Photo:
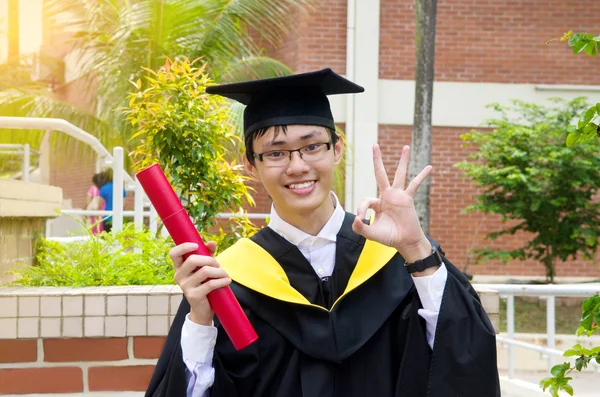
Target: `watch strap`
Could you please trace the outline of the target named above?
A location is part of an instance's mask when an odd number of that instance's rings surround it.
[[[412,263],[405,262],[405,267],[409,273],[422,272],[428,268],[440,265],[443,263],[442,253],[440,248],[434,248],[432,254],[424,259],[418,260]]]

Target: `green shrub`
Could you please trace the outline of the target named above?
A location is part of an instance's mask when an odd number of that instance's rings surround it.
[[[173,245],[171,238],[160,238],[148,231],[136,231],[132,224],[126,224],[122,230],[115,234],[105,233],[95,236],[91,235],[89,240],[63,243],[41,239],[37,247],[37,265],[18,268],[13,272],[21,277],[12,284],[19,286],[70,286],[74,287],[95,286],[140,285],[173,284],[174,269],[168,254]]]
[[[534,259],[544,264],[548,281],[553,282],[557,263],[581,256],[585,259],[592,259],[600,243],[600,204],[596,198],[600,188],[600,159],[597,146],[592,142],[582,142],[568,147],[564,144],[570,124],[587,106],[583,99],[575,99],[571,101],[555,100],[549,107],[516,101],[510,106],[493,105],[500,116],[487,122],[493,131],[485,132],[475,131],[462,135],[463,140],[477,149],[469,158],[457,165],[480,189],[474,204],[468,206],[466,210],[498,214],[504,223],[502,229],[489,233],[485,238],[493,240],[520,232],[528,233],[521,247],[509,250],[492,248],[475,250],[479,260],[499,259],[503,261]]]
[[[206,87],[213,83],[204,71],[206,65],[198,68],[186,59],[171,61],[167,59],[167,63],[156,72],[149,70],[145,82],[137,81],[138,91],[130,95],[129,107],[124,110],[127,118],[138,131],[131,137],[140,143],[133,153],[136,171],[158,162],[165,172],[195,225],[201,230],[207,230],[216,223],[216,215],[221,212],[237,212],[246,203],[254,204],[245,182],[248,178],[242,174],[242,168],[228,151],[240,140],[230,121],[230,108],[226,99],[206,93]]]

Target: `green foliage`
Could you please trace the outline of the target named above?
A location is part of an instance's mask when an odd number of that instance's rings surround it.
[[[585,332],[589,336],[600,329],[600,295],[597,294],[593,296],[586,299],[582,304],[582,312],[581,325],[577,331],[577,335],[580,336]]]
[[[558,260],[564,261],[582,254],[586,258],[592,258],[598,246],[600,231],[600,203],[593,199],[600,186],[600,158],[596,145],[584,142],[568,147],[564,147],[564,140],[569,123],[587,107],[582,99],[576,99],[569,102],[557,99],[548,107],[515,101],[509,106],[493,105],[500,117],[488,121],[488,125],[495,128],[490,132],[471,132],[462,136],[463,140],[478,150],[457,166],[481,188],[481,192],[476,198],[476,202],[466,210],[500,214],[502,221],[512,221],[504,229],[488,234],[487,238],[494,240],[502,236],[525,232],[532,236],[523,246],[513,250],[487,249],[477,251],[478,260],[493,259],[504,260],[533,258],[545,264],[547,280],[552,281],[555,274],[555,265]]]
[[[600,134],[600,102],[588,109],[583,113],[576,126],[570,126],[566,142],[568,147],[579,142],[583,142],[597,139]],[[573,34],[573,31],[567,31],[559,41],[566,41],[573,51],[573,53],[579,53],[583,51],[591,56],[597,56],[600,48],[600,35],[596,36],[584,32]]]
[[[600,365],[600,345],[591,349],[584,348],[579,344],[576,345],[564,352],[564,357],[577,357],[574,364],[567,362],[554,366],[551,370],[551,376],[541,380],[540,386],[545,391],[547,388],[552,396],[557,397],[558,390],[563,390],[573,396],[573,388],[567,383],[573,378],[566,376],[574,370],[580,371],[586,368],[593,359]],[[576,335],[580,336],[585,332],[589,336],[600,329],[600,295],[597,294],[586,299],[582,304],[582,313],[581,326],[578,330]]]
[[[55,64],[63,64],[62,54],[60,59],[42,59],[43,71],[55,71],[48,81],[32,81],[30,77],[35,71],[36,63],[20,60],[19,65],[10,65],[6,71],[0,70],[0,110],[9,107],[13,110],[11,116],[30,116],[63,118],[99,138],[106,148],[121,144],[130,152],[129,139],[133,133],[131,126],[115,108],[127,106],[128,94],[133,91],[128,81],[143,78],[142,66],[155,70],[169,58],[185,56],[192,60],[201,57],[210,65],[210,73],[219,83],[249,79],[278,76],[291,73],[290,69],[277,60],[264,56],[263,44],[278,45],[294,24],[297,13],[314,4],[315,0],[138,0],[134,1],[96,0],[44,0],[44,13],[48,31],[61,33],[61,37],[67,37],[71,60],[77,63],[80,91],[77,106],[57,100],[53,87],[60,86],[60,68]],[[74,147],[76,141],[69,139],[67,147]],[[0,130],[0,136],[7,135],[7,131]]]
[[[572,48],[574,55],[583,51],[591,56],[598,56],[598,46],[600,42],[600,35],[596,36],[584,32],[573,34],[573,31],[567,31],[559,41],[567,41],[569,46]]]
[[[259,229],[245,216],[239,216],[229,219],[228,225],[224,230],[223,227],[219,227],[218,233],[210,232],[212,233],[201,233],[204,241],[214,241],[217,245],[217,252],[214,254],[217,255],[225,249],[229,247],[242,238],[247,238],[256,233]]]
[[[242,205],[247,201],[253,205],[253,201],[244,182],[247,178],[241,174],[241,166],[233,159],[228,158],[228,150],[240,140],[228,120],[229,116],[228,103],[224,98],[206,94],[206,86],[212,83],[204,71],[206,64],[199,68],[185,59],[172,61],[167,59],[167,63],[156,72],[148,69],[144,85],[140,79],[135,84],[137,91],[130,95],[129,107],[124,110],[127,118],[137,130],[132,138],[140,142],[134,153],[135,167],[141,169],[157,162],[161,165],[191,218],[200,230],[206,231],[215,224],[217,213],[242,211]],[[232,221],[233,233],[251,224],[248,220],[239,223],[239,217]],[[249,234],[254,229],[246,227]]]
[[[574,367],[568,362],[553,367],[551,371],[552,377],[548,377],[539,382],[544,391],[548,388],[553,397],[558,397],[557,391],[561,389],[573,396],[573,389],[568,383],[571,378],[564,376],[574,369],[580,371],[588,365],[593,358],[600,365],[600,346],[590,350],[583,348],[578,344],[564,353],[565,358],[577,356]],[[576,126],[570,126],[566,142],[567,147],[579,146],[578,144],[595,141],[597,144],[597,138],[600,134],[600,102],[583,112]],[[582,310],[581,325],[577,331],[577,335],[581,336],[584,332],[589,336],[600,329],[600,295],[596,294],[582,302]],[[584,50],[588,55],[597,56],[600,36],[595,36],[585,33],[574,34],[571,30],[564,34],[560,41],[568,41],[568,45],[572,47],[574,53],[578,53]]]
[[[95,286],[140,285],[173,284],[174,269],[168,253],[173,244],[171,240],[158,237],[148,231],[136,231],[131,224],[126,224],[124,228],[116,234],[104,233],[95,236],[90,233],[89,240],[64,243],[42,239],[38,244],[36,259],[38,264],[34,266],[24,266],[13,271],[21,277],[13,283],[20,286],[69,286],[74,287]]]

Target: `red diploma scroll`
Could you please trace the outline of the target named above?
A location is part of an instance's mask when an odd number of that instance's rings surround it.
[[[171,186],[159,164],[155,164],[137,173],[137,178],[177,246],[186,242],[196,243],[199,247],[193,252],[185,255],[184,259],[194,254],[207,256],[211,255],[201,238],[179,199]],[[207,297],[211,306],[234,346],[238,350],[243,349],[258,339],[257,335],[230,288],[225,287],[210,292]]]

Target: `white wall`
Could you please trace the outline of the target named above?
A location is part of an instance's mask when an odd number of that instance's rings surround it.
[[[484,120],[494,116],[494,112],[485,106],[491,103],[496,102],[507,104],[513,98],[535,103],[545,103],[548,98],[557,97],[571,99],[580,96],[585,96],[589,98],[590,104],[600,102],[600,86],[550,85],[451,82],[436,82],[434,86],[433,109],[433,125],[440,126],[473,127],[481,126]],[[379,79],[378,95],[378,124],[407,125],[412,125],[414,106],[414,81],[392,80]],[[345,104],[346,96],[332,96],[330,99],[336,122],[345,122]],[[355,111],[359,113],[361,108],[357,107]]]

